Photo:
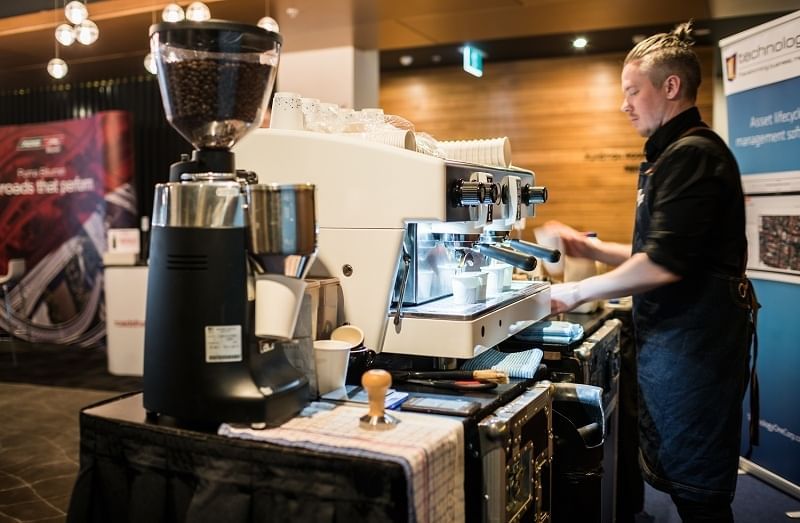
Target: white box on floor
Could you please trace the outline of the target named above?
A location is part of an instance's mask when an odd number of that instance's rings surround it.
[[[143,266],[105,267],[105,291],[108,373],[119,375],[143,376],[145,314],[148,266]]]

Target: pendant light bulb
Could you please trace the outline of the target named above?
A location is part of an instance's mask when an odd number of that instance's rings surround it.
[[[92,21],[87,19],[75,27],[75,32],[77,41],[84,45],[90,45],[98,39],[99,35],[99,30],[96,24]]]
[[[59,58],[53,58],[48,62],[47,69],[48,73],[55,79],[60,79],[65,77],[68,71],[68,67],[65,61]]]
[[[143,64],[146,70],[153,75],[157,75],[157,67],[155,59],[152,53],[148,53],[144,58]]]
[[[65,16],[70,23],[78,25],[88,18],[88,10],[86,6],[82,1],[74,0],[68,3],[65,7]]]
[[[187,7],[186,12],[186,18],[187,20],[199,22],[209,20],[211,17],[209,8],[202,2],[193,2]]]
[[[163,8],[162,15],[162,20],[166,22],[178,22],[184,20],[185,15],[183,10],[181,6],[175,3],[170,3]]]
[[[279,26],[277,22],[273,17],[265,16],[258,21],[257,25],[265,30],[270,31],[275,33],[279,33]]]
[[[75,31],[72,25],[66,24],[60,24],[55,31],[55,37],[58,42],[62,45],[66,46],[70,46],[75,41],[76,37]]]

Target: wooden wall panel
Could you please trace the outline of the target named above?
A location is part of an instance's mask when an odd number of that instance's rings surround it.
[[[632,234],[638,167],[641,160],[644,141],[633,129],[620,108],[622,100],[619,77],[624,54],[614,54],[486,64],[484,78],[473,78],[459,68],[437,68],[386,73],[381,78],[381,105],[386,113],[401,115],[414,123],[417,130],[427,132],[441,140],[469,139],[505,136],[510,138],[514,165],[535,171],[537,184],[548,187],[549,201],[537,208],[537,216],[528,222],[524,237],[533,240],[531,229],[549,219],[557,219],[583,230],[595,230],[602,239],[628,243]],[[698,98],[698,105],[706,121],[711,125],[713,49],[697,49],[703,64],[703,81]]]

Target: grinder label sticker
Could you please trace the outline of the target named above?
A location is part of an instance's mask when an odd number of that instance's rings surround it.
[[[205,326],[205,350],[207,363],[232,362],[237,362],[242,361],[242,346],[241,325],[228,325],[224,326]]]

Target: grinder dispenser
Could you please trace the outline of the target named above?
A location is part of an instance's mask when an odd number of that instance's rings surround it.
[[[308,380],[287,361],[283,348],[292,336],[304,288],[303,278],[316,254],[314,185],[255,184],[252,174],[235,171],[231,147],[246,133],[260,124],[275,77],[282,37],[255,26],[213,20],[158,24],[150,28],[152,54],[156,57],[159,83],[167,119],[195,148],[191,158],[187,156],[170,168],[170,182],[156,185],[152,225],[145,336],[144,406],[150,415],[160,414],[188,422],[236,422],[277,425],[299,412],[308,401]]]

